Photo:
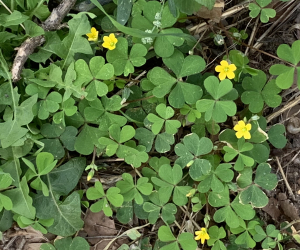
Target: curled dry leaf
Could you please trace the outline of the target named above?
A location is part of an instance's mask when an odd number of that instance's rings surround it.
[[[215,22],[218,23],[220,22],[223,9],[224,9],[225,3],[224,5],[224,0],[217,0],[212,10],[209,10],[207,7],[203,6],[201,8],[197,13],[195,13],[196,15],[205,19],[210,19]]]

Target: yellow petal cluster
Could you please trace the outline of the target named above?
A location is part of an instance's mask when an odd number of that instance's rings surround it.
[[[205,240],[209,240],[210,238],[210,237],[207,232],[206,228],[201,228],[201,230],[200,231],[196,231],[195,234],[196,235],[195,240],[201,240],[201,244],[204,244],[205,242]]]
[[[88,40],[91,41],[96,41],[94,42],[98,41],[98,34],[99,32],[95,29],[97,28],[92,27],[91,29],[91,33],[87,33],[86,35],[88,36]]]
[[[234,71],[237,69],[235,65],[233,64],[228,64],[228,62],[224,60],[223,59],[220,63],[220,65],[216,66],[215,71],[218,72],[219,72],[219,78],[221,81],[225,79],[227,77],[229,79],[234,79],[235,75]]]
[[[110,50],[114,50],[116,48],[116,44],[118,41],[114,34],[112,33],[108,36],[104,36],[103,39],[104,43],[102,45],[103,47],[108,49]]]
[[[245,122],[241,120],[242,121],[238,121],[238,122],[239,123],[234,126],[234,130],[238,132],[236,132],[236,137],[239,138],[244,137],[246,139],[250,139],[251,137],[250,132],[249,132],[251,129],[251,124],[245,124]]]

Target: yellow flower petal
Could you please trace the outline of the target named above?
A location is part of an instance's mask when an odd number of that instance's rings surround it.
[[[224,72],[220,72],[219,74],[219,78],[221,81],[225,79],[226,77],[226,73]]]
[[[241,121],[238,121],[238,123],[241,127],[245,127],[245,123],[242,119]]]
[[[252,127],[252,125],[251,124],[247,124],[246,127],[247,130],[250,131]]]
[[[223,60],[219,63],[224,67],[228,67],[228,62],[225,60]]]
[[[97,32],[96,28],[92,27],[91,29],[91,33],[96,33]]]
[[[115,45],[113,46],[110,45],[108,48],[109,50],[113,50],[117,47]]]
[[[104,36],[103,39],[103,40],[105,43],[109,43],[110,42],[110,38],[108,36]]]
[[[234,79],[235,77],[235,76],[234,72],[230,71],[228,71],[227,74],[228,79]]]
[[[230,71],[235,71],[237,69],[235,65],[236,64],[231,64],[228,66]]]
[[[219,65],[215,67],[215,71],[218,72],[220,72],[224,71],[223,66]]]
[[[238,124],[236,124],[233,129],[236,131],[239,131],[243,128]]]
[[[245,132],[244,133],[244,138],[247,139],[251,139],[251,134],[247,131]]]
[[[235,134],[238,139],[242,137],[243,137],[244,133],[243,131],[237,131],[239,132],[235,132],[237,133]]]

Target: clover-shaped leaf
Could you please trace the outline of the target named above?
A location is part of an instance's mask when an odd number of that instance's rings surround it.
[[[154,1],[150,1],[145,3],[143,7],[143,16],[141,13],[134,15],[131,24],[133,28],[144,30],[142,31],[148,30],[153,31],[151,32],[156,33],[169,34],[167,33],[176,34],[184,33],[181,29],[176,28],[172,28],[173,24],[177,21],[177,17],[172,15],[170,12],[169,6],[164,4],[163,8],[160,3]],[[175,49],[174,46],[181,46],[184,42],[184,38],[179,36],[160,36],[155,39],[153,46],[156,54],[161,57],[168,57],[173,54]],[[152,44],[152,39],[147,40],[133,37],[133,41],[137,43],[147,43]],[[156,21],[157,13],[160,13],[160,19]],[[150,46],[149,44],[145,46]],[[152,26],[157,25],[154,27]]]
[[[213,120],[218,123],[226,121],[227,115],[231,116],[235,115],[236,111],[236,105],[231,99],[227,100],[226,96],[233,88],[232,82],[230,80],[226,79],[220,82],[219,82],[218,78],[214,76],[207,77],[204,82],[204,85],[207,91],[212,97],[214,99],[202,99],[197,101],[196,107],[199,112],[205,112],[205,121]]]
[[[250,204],[246,204],[246,205],[240,203],[238,195],[232,202],[217,210],[214,215],[214,221],[218,223],[225,221],[228,226],[232,228],[235,228],[239,226],[239,222],[240,218],[246,220],[250,220],[251,218],[252,220],[255,215],[255,211]]]
[[[211,140],[205,137],[200,138],[196,134],[192,133],[184,137],[183,144],[181,143],[176,144],[175,148],[175,152],[179,157],[175,163],[180,165],[183,168],[188,165],[190,168],[189,172],[191,177],[195,180],[199,179],[202,176],[208,174],[211,168],[211,165],[209,161],[205,159],[201,159],[197,158],[203,155],[207,154],[212,151],[213,145]]]
[[[269,20],[269,18],[273,18],[276,16],[276,12],[274,9],[268,8],[263,8],[265,7],[273,1],[271,0],[256,0],[256,3],[258,4],[252,3],[250,3],[249,6],[250,14],[249,12],[250,17],[254,18],[257,17],[261,12],[260,17],[260,19],[262,23],[267,23]]]
[[[235,239],[235,243],[239,245],[246,244],[247,247],[250,248],[254,248],[256,244],[256,242],[251,238],[256,234],[255,227],[255,226],[259,224],[259,222],[257,221],[250,221],[246,224],[242,219],[238,219],[240,220],[240,224],[239,227],[235,228],[230,228],[230,231],[234,234],[241,234]]]
[[[57,124],[63,123],[65,126],[65,118],[64,120],[65,115],[68,116],[73,116],[77,111],[77,106],[73,105],[75,104],[75,100],[74,99],[70,97],[70,98],[63,102],[61,106],[62,111],[55,113],[53,117],[53,121]]]
[[[134,73],[134,67],[139,67],[145,64],[146,62],[145,56],[147,53],[147,49],[144,45],[140,44],[134,44],[128,56],[128,40],[122,37],[118,37],[118,42],[115,49],[107,51],[106,57],[108,62],[112,64],[114,68],[114,74],[118,76],[119,75],[124,74],[124,76],[128,76],[129,74]]]
[[[230,146],[224,146],[223,148],[225,152],[224,159],[226,162],[230,162],[233,159],[238,155],[238,157],[235,163],[234,168],[237,171],[242,171],[244,168],[244,166],[253,166],[254,162],[254,159],[242,153],[248,151],[249,151],[253,149],[253,145],[251,143],[247,142],[246,143],[244,138],[240,138],[242,139],[239,139],[237,145],[237,149],[233,148],[229,143],[228,145]]]
[[[46,152],[42,152],[37,155],[36,159],[36,163],[37,171],[33,163],[26,159],[27,158],[22,158],[22,159],[29,169],[26,174],[27,180],[29,180],[35,177],[37,177],[31,182],[30,186],[35,189],[38,190],[42,190],[44,196],[49,196],[49,191],[48,187],[45,182],[41,179],[41,176],[47,174],[56,166],[57,160],[54,161],[54,156],[51,154]]]
[[[282,100],[281,96],[277,94],[282,90],[278,87],[277,87],[274,79],[266,84],[266,74],[262,71],[258,71],[257,75],[250,77],[245,77],[243,81],[243,87],[245,90],[241,96],[242,102],[249,105],[249,110],[253,113],[258,113],[262,110],[265,102],[269,107],[275,108],[280,105]]]
[[[242,74],[242,73],[247,74],[253,75],[257,75],[258,71],[257,69],[252,68],[248,65],[249,61],[248,57],[244,55],[241,51],[235,50],[230,50],[229,55],[229,59],[237,68],[237,70],[235,72],[235,80],[238,81],[239,81]],[[225,57],[224,59],[226,59]]]
[[[285,131],[286,133],[285,126],[281,124],[276,124],[270,128],[268,132],[269,140],[269,141],[274,147],[279,148],[284,148],[287,142],[287,140],[284,135]]]
[[[164,164],[166,165],[161,166],[159,170],[159,178],[156,177],[152,177],[151,180],[154,184],[160,187],[158,191],[159,193],[159,197],[162,202],[167,203],[172,195],[173,193],[173,201],[176,205],[181,206],[186,204],[188,200],[187,195],[191,188],[192,187],[186,186],[178,186],[178,185],[181,180],[183,176],[182,168],[178,165],[175,164],[172,168],[170,165]]]
[[[177,207],[172,203],[166,203],[161,201],[159,197],[159,193],[156,191],[150,194],[149,198],[151,202],[145,202],[143,206],[144,210],[149,213],[148,218],[148,219],[151,224],[155,224],[158,218],[161,217],[164,222],[169,224],[173,223],[175,219],[175,215],[177,211]]]
[[[183,250],[194,250],[197,248],[197,244],[192,234],[190,233],[181,233],[176,240],[171,230],[168,226],[161,226],[158,231],[158,238],[163,242],[171,242],[171,243],[160,248],[162,250],[172,250],[170,249],[176,250],[180,250],[179,243]]]
[[[214,135],[218,134],[220,130],[220,126],[215,122],[213,120],[207,121],[206,122],[203,114],[199,119],[196,119],[195,123],[192,125],[191,132],[197,134],[201,139],[201,137],[205,137],[207,130],[210,134]]]
[[[295,76],[297,76],[296,79],[299,89],[300,83],[300,67],[298,67],[298,63],[300,62],[300,56],[298,52],[299,52],[300,46],[300,41],[298,40],[293,43],[291,47],[290,46],[286,44],[282,44],[278,47],[277,52],[278,57],[279,57],[284,60],[293,64],[293,66],[289,66],[282,64],[275,64],[271,66],[269,72],[273,75],[277,75],[276,82],[277,86],[281,88],[282,89],[287,89],[291,87],[294,81]]]
[[[53,247],[50,243],[45,243],[41,245],[40,250],[89,250],[89,244],[84,238],[80,237],[76,237],[72,239],[71,237],[66,237],[68,238],[63,238],[55,240],[54,245]]]
[[[173,77],[163,69],[159,67],[154,67],[148,74],[148,78],[155,86],[152,92],[155,97],[161,98],[170,93],[168,100],[171,106],[175,108],[182,108],[185,103],[190,104],[194,104],[201,98],[202,94],[202,90],[199,86],[182,81],[182,77],[193,75],[201,72],[205,67],[205,62],[202,57],[196,56],[189,56],[185,58],[181,52],[176,50],[172,56],[164,60],[165,64],[175,73],[177,78]],[[176,86],[173,88],[174,84]]]
[[[262,164],[259,164],[256,170],[256,175],[254,181],[255,185],[251,185],[240,193],[240,200],[242,204],[247,204],[251,202],[252,206],[260,208],[266,206],[268,203],[268,198],[264,192],[259,188],[259,186],[267,190],[273,190],[277,185],[278,180],[276,175],[272,173],[269,172],[271,172],[271,168],[269,164],[265,163],[260,163]]]
[[[152,148],[155,139],[155,150],[160,153],[164,153],[170,151],[171,147],[171,145],[175,143],[174,135],[169,134],[165,132],[160,134],[156,135],[151,131],[145,128],[137,128],[135,138],[139,141],[140,145],[142,145],[146,147],[146,152],[149,152]]]
[[[151,113],[147,116],[148,120],[153,123],[151,127],[152,132],[156,135],[160,132],[163,127],[164,124],[165,126],[165,132],[172,135],[177,133],[177,129],[181,126],[181,123],[177,120],[168,120],[168,119],[173,117],[174,115],[174,111],[171,107],[167,107],[164,103],[160,104],[156,107],[156,111],[159,115],[160,117],[157,116]]]
[[[215,207],[219,207],[227,205],[230,203],[229,198],[229,191],[228,187],[225,186],[225,187],[222,192],[217,192],[219,193],[214,192],[210,192],[208,197],[208,201],[211,206]]]
[[[90,155],[93,151],[95,146],[96,146],[101,149],[101,145],[98,141],[98,139],[102,137],[107,135],[107,131],[102,131],[97,128],[85,124],[82,128],[82,129],[78,136],[76,137],[74,145],[74,149],[81,154],[86,155]]]
[[[112,187],[107,190],[105,195],[105,193],[102,184],[98,181],[95,182],[95,187],[90,187],[87,191],[86,195],[89,200],[98,200],[97,202],[93,204],[90,208],[92,212],[96,213],[97,212],[103,211],[106,216],[112,216],[113,213],[111,208],[109,205],[109,203],[116,207],[120,207],[123,203],[123,197],[120,193],[120,189],[116,187]]]
[[[110,98],[109,98],[105,96],[100,99],[95,99],[94,101],[88,102],[89,106],[85,108],[83,112],[86,119],[87,120],[93,122],[97,122],[99,125],[99,129],[103,131],[107,131],[112,124],[118,124],[119,126],[123,126],[126,124],[127,120],[124,116],[122,116],[112,113],[116,111],[120,110],[122,105],[121,104],[122,98],[119,96],[115,95]]]
[[[183,115],[186,115],[187,120],[190,122],[194,122],[201,117],[201,113],[194,108],[196,107],[190,107],[190,106],[185,104],[183,108],[180,109],[180,113]]]
[[[222,192],[224,188],[224,186],[223,182],[229,182],[233,179],[234,175],[234,172],[230,169],[233,165],[225,163],[224,164],[220,164],[217,168],[211,170],[210,174],[204,177],[203,178],[203,179],[198,186],[198,188],[199,192],[204,193],[208,192],[210,189],[215,192]]]
[[[210,246],[214,246],[211,248],[214,250],[225,250],[226,248],[224,244],[221,240],[222,239],[226,237],[226,233],[223,227],[218,228],[217,226],[212,226],[211,228],[210,226],[208,233],[210,237],[210,238],[207,243],[209,247]]]
[[[155,157],[151,157],[149,161],[149,167],[144,167],[142,170],[143,177],[144,176],[150,178],[155,176],[156,177],[158,176],[158,172],[161,166],[167,164],[169,165],[170,164],[170,160],[166,157],[160,157],[162,158]]]
[[[148,159],[148,155],[145,151],[146,147],[139,145],[137,147],[134,141],[129,141],[135,134],[135,130],[130,126],[123,126],[122,131],[118,125],[115,124],[109,127],[109,133],[112,139],[106,137],[102,137],[98,140],[100,144],[106,147],[106,153],[109,157],[115,154],[120,158],[124,158],[126,163],[130,164],[135,167],[141,166],[142,162],[146,162]],[[126,141],[128,141],[124,144],[120,144]]]
[[[263,241],[262,243],[262,247],[265,249],[271,248],[275,248],[276,244],[276,242],[275,240],[280,232],[278,229],[277,231],[275,225],[269,224],[266,229],[266,233],[260,225],[256,225],[255,228],[255,232],[256,230],[257,234],[255,234],[253,238],[256,242],[260,242]]]
[[[42,120],[44,120],[48,118],[50,114],[50,113],[54,113],[59,109],[59,105],[62,101],[62,97],[60,93],[54,91],[50,93],[45,99],[38,102],[39,109],[38,110],[38,118]]]
[[[114,75],[114,69],[113,65],[109,63],[105,64],[105,59],[100,56],[96,56],[90,59],[89,67],[86,62],[82,59],[77,60],[75,64],[75,69],[77,74],[77,78],[75,82],[76,86],[85,86],[87,94],[86,99],[90,101],[95,100],[99,96],[105,96],[108,92],[108,86],[102,81],[111,79]]]
[[[134,199],[137,204],[143,204],[144,200],[141,194],[146,195],[150,195],[152,191],[153,187],[153,185],[147,181],[150,180],[146,177],[142,177],[137,180],[137,184],[135,186],[133,179],[133,178],[130,174],[126,173],[125,172],[122,176],[123,180],[118,182],[117,182],[116,186],[121,190],[121,193],[124,197],[124,201],[130,201]]]

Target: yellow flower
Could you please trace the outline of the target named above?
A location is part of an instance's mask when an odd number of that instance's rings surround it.
[[[112,33],[108,36],[104,36],[103,39],[104,43],[102,45],[103,47],[108,49],[110,50],[114,50],[116,48],[116,44],[118,41],[114,34]]]
[[[246,139],[250,139],[251,137],[250,132],[249,132],[251,129],[251,124],[245,124],[245,122],[241,120],[242,121],[240,121],[234,126],[234,130],[238,132],[236,132],[236,137],[239,138],[244,137]]]
[[[201,244],[204,244],[205,242],[205,240],[209,240],[210,238],[210,237],[207,232],[206,228],[201,228],[201,230],[200,231],[196,231],[195,234],[196,235],[198,235],[195,238],[195,240],[201,240]]]
[[[99,33],[93,26],[91,29],[91,33],[87,33],[86,35],[88,36],[88,40],[91,41],[98,41],[98,33]]]
[[[235,65],[234,64],[230,64],[230,66],[227,61],[223,60],[220,63],[221,65],[216,66],[215,71],[218,72],[219,72],[219,78],[221,81],[228,77],[228,79],[234,79],[235,76],[234,71],[237,69]]]

